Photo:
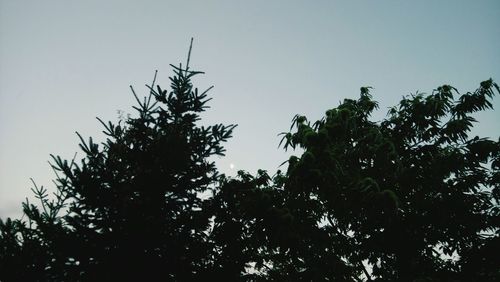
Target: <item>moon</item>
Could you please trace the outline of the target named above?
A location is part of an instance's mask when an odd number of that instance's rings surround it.
[[[235,165],[232,163],[229,164],[230,169],[234,169]]]

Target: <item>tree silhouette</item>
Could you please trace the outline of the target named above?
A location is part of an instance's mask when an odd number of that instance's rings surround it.
[[[292,246],[299,249],[294,251],[293,258],[299,258],[301,268],[296,271],[318,279],[316,272],[325,273],[329,270],[336,271],[331,263],[320,263],[324,257],[335,256],[342,271],[347,266],[355,277],[364,276],[369,280],[379,279],[385,281],[497,281],[500,277],[498,255],[499,238],[500,162],[500,143],[476,136],[470,139],[467,134],[475,121],[472,114],[492,107],[491,99],[500,88],[491,79],[481,83],[476,92],[461,94],[449,85],[440,86],[430,95],[417,94],[406,97],[396,106],[390,109],[387,118],[378,123],[369,120],[370,113],[378,106],[372,99],[368,87],[361,88],[361,97],[357,100],[347,99],[339,106],[326,112],[327,116],[311,125],[304,116],[295,116],[292,126],[293,132],[283,134],[284,149],[301,147],[304,151],[300,158],[291,156],[283,191],[284,204],[295,218],[296,224],[292,231],[299,238]]]
[[[1,232],[1,243],[0,266],[1,280],[31,281],[42,280],[115,280],[120,281],[159,277],[180,281],[193,280],[210,270],[210,243],[207,239],[211,215],[204,212],[205,199],[203,195],[209,192],[219,176],[211,156],[224,154],[221,144],[230,138],[234,125],[225,126],[221,124],[205,127],[197,125],[199,114],[207,108],[207,91],[199,92],[191,83],[192,77],[202,72],[189,70],[189,55],[186,66],[172,66],[175,74],[170,80],[170,92],[152,83],[149,87],[149,95],[142,100],[132,91],[137,101],[138,118],[128,118],[124,124],[103,123],[108,140],[99,146],[90,137],[87,142],[79,135],[85,158],[79,163],[66,161],[57,156],[52,156],[52,166],[58,174],[56,199],[49,200],[45,189],[35,186],[34,191],[42,203],[41,209],[27,201],[23,206],[27,221],[8,219],[0,224]]]
[[[68,161],[53,155],[51,164],[57,175],[55,196],[49,197],[46,189],[33,183],[33,191],[40,202],[38,206],[26,201],[23,205],[23,219],[0,221],[0,281],[95,281],[108,280],[127,281],[150,280],[184,281],[494,281],[500,278],[496,253],[499,248],[500,142],[467,135],[475,121],[471,114],[492,108],[491,99],[500,89],[492,80],[484,81],[475,92],[462,94],[449,85],[442,85],[430,95],[417,94],[406,97],[380,122],[370,121],[370,114],[378,107],[365,86],[358,100],[347,99],[337,107],[327,111],[324,118],[312,124],[303,116],[295,115],[289,133],[283,133],[283,149],[302,149],[301,157],[290,156],[286,172],[277,171],[272,177],[260,169],[255,176],[240,170],[235,178],[219,174],[211,157],[224,154],[222,143],[230,139],[234,125],[199,126],[199,114],[207,108],[207,91],[199,92],[190,80],[201,72],[189,70],[189,54],[186,66],[174,66],[169,91],[156,85],[156,73],[147,96],[141,100],[132,87],[138,117],[129,117],[115,124],[101,121],[108,139],[100,145],[79,135],[84,159]]]

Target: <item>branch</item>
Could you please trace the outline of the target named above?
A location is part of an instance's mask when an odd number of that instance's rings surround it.
[[[341,230],[339,230],[339,227],[335,224],[334,223],[330,216],[327,216],[327,219],[330,224],[338,235],[345,236]],[[369,281],[373,281],[365,266],[362,262],[361,259],[358,258],[357,260],[361,267],[363,272]]]
[[[136,90],[134,90],[132,85],[129,86],[136,100],[141,107],[143,107],[143,106],[135,91]]]
[[[49,215],[46,208],[46,195],[43,190],[43,186],[40,187],[39,189],[32,177],[30,179],[34,186],[34,189],[30,189],[36,194],[36,197],[40,200],[43,210],[46,215]]]
[[[193,38],[192,36],[190,43],[190,44],[187,60],[186,67],[186,71],[188,71],[189,67],[191,53],[192,49],[193,42]]]
[[[368,280],[369,281],[374,281],[371,278],[371,276],[366,269],[366,268],[360,259],[358,259],[359,264],[362,266],[362,269],[364,273]]]
[[[150,106],[151,96],[154,96],[154,94],[152,90],[154,87],[156,81],[158,70],[155,70],[155,72],[154,76],[153,81],[150,88],[151,90],[147,100],[147,107],[149,108]]]

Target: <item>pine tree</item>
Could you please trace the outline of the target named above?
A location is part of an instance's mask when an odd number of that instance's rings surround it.
[[[207,108],[207,90],[202,92],[192,86],[192,77],[203,73],[189,69],[189,55],[186,65],[173,66],[174,76],[170,77],[170,91],[155,84],[156,76],[149,88],[149,95],[142,100],[131,88],[138,105],[134,107],[138,115],[117,124],[101,122],[108,137],[104,143],[96,144],[91,137],[87,141],[77,133],[81,140],[80,147],[86,156],[80,161],[67,161],[52,155],[52,166],[58,175],[56,198],[49,199],[46,190],[35,185],[34,191],[41,201],[41,208],[28,202],[23,204],[26,220],[8,220],[1,222],[0,281],[30,281],[45,280],[85,281],[108,280],[124,281],[164,277],[168,280],[187,281],[201,277],[212,269],[210,257],[212,248],[207,238],[212,215],[205,212],[204,205],[219,176],[212,157],[225,154],[221,144],[230,138],[234,125],[227,126],[220,124],[206,127],[198,125],[200,119],[199,114]]]

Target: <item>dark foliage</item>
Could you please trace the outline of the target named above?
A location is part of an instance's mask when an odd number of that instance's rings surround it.
[[[169,91],[151,83],[148,97],[141,99],[136,95],[138,116],[117,124],[101,122],[109,139],[100,145],[80,137],[84,159],[68,161],[52,155],[52,165],[57,175],[55,196],[50,198],[45,189],[34,184],[33,191],[42,204],[37,206],[25,201],[23,219],[0,221],[0,281],[138,281],[142,280],[195,281],[500,281],[499,260],[500,142],[467,135],[474,121],[472,114],[492,107],[491,100],[498,87],[492,80],[483,81],[476,92],[461,94],[449,85],[441,86],[430,95],[417,94],[405,98],[380,122],[370,121],[370,114],[378,106],[364,87],[358,100],[346,100],[336,108],[327,111],[324,118],[312,124],[305,117],[297,115],[293,120],[291,132],[282,134],[284,148],[301,149],[303,155],[290,157],[286,174],[279,171],[271,177],[263,170],[253,176],[241,170],[235,178],[219,175],[211,157],[225,153],[222,145],[231,135],[234,125],[199,126],[199,113],[207,108],[207,91],[200,93],[191,83],[192,77],[201,73],[189,70],[189,58],[186,67],[175,67]]]
[[[129,118],[124,124],[102,123],[105,129],[104,133],[109,137],[105,143],[98,145],[90,138],[86,142],[79,134],[85,158],[79,163],[75,161],[68,162],[57,156],[52,156],[52,167],[61,176],[57,178],[57,196],[53,201],[49,200],[45,189],[34,186],[34,191],[42,203],[41,208],[27,202],[23,204],[26,220],[8,220],[0,223],[1,232],[0,271],[2,281],[74,281],[78,280],[93,281],[99,280],[118,281],[148,279],[163,277],[167,279],[184,281],[199,278],[215,269],[211,259],[213,247],[207,238],[212,214],[205,213],[206,195],[219,177],[213,161],[208,157],[224,154],[221,144],[229,138],[234,127],[220,124],[208,127],[198,126],[199,114],[207,108],[207,91],[201,93],[192,86],[191,78],[201,72],[190,71],[188,65],[184,68],[173,66],[175,75],[170,78],[171,90],[167,91],[152,83],[149,96],[140,101],[136,94],[138,118]]]
[[[369,121],[370,113],[378,106],[369,93],[369,88],[362,88],[359,100],[346,100],[338,107],[326,112],[326,117],[311,125],[304,116],[295,116],[292,126],[293,132],[284,134],[284,148],[301,148],[305,151],[300,158],[291,156],[282,197],[298,226],[292,231],[300,237],[294,248],[300,247],[292,257],[304,263],[301,273],[318,271],[310,266],[323,267],[315,260],[319,254],[335,256],[342,271],[346,268],[357,278],[363,273],[368,280],[378,278],[384,281],[498,281],[500,277],[498,256],[500,202],[500,142],[478,137],[469,138],[467,134],[475,121],[472,114],[492,107],[491,98],[500,88],[491,80],[487,80],[474,92],[461,95],[456,89],[448,85],[440,86],[430,95],[417,94],[406,97],[395,107],[390,110],[386,119],[379,123]],[[331,259],[319,272],[326,273],[334,267]],[[331,277],[335,277],[337,271],[333,271]]]

